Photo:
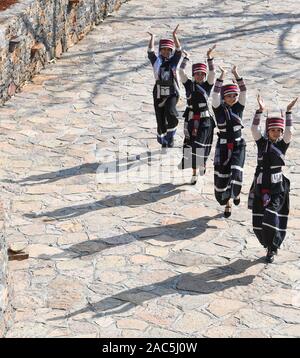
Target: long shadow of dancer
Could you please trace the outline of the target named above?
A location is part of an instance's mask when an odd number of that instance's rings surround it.
[[[110,207],[118,207],[122,206],[131,207],[136,207],[159,201],[176,195],[182,192],[183,190],[177,188],[186,184],[163,184],[136,193],[113,197],[110,196],[104,199],[86,204],[76,205],[62,208],[38,214],[32,213],[27,213],[23,216],[30,218],[35,218],[46,217],[51,218],[46,221],[63,220],[74,218],[80,216],[89,212],[101,210]]]
[[[82,313],[90,311],[96,312],[93,318],[119,313],[123,313],[136,306],[141,305],[146,301],[166,295],[173,294],[177,291],[180,295],[186,295],[209,294],[223,291],[232,287],[242,286],[246,286],[252,283],[255,277],[254,275],[249,275],[242,277],[228,279],[224,281],[223,278],[241,274],[249,268],[260,263],[263,263],[263,259],[252,261],[241,259],[224,266],[220,266],[199,274],[189,273],[181,274],[157,283],[139,287],[121,292],[94,303],[90,303],[84,308],[64,316],[57,317],[49,320],[57,320],[70,318]]]
[[[103,239],[95,240],[89,240],[75,244],[65,249],[65,253],[61,253],[50,256],[44,255],[39,256],[40,259],[58,259],[67,257],[86,256],[98,253],[108,248],[124,245],[138,240],[156,239],[165,242],[175,242],[181,240],[187,240],[195,237],[205,232],[209,228],[217,229],[217,227],[208,225],[209,221],[217,218],[221,218],[224,214],[218,214],[212,217],[207,216],[179,223],[162,226],[156,226],[135,231]]]
[[[99,163],[95,162],[96,163],[87,163],[70,168],[63,169],[53,172],[29,176],[19,180],[5,179],[1,181],[7,183],[19,184],[22,186],[31,186],[41,184],[46,184],[55,182],[59,180],[79,175],[92,173],[96,173]]]
[[[151,150],[138,154],[128,154],[126,158],[117,158],[116,160],[107,162],[101,162],[87,163],[69,168],[63,169],[58,170],[53,172],[29,176],[19,180],[5,179],[1,181],[5,183],[19,184],[22,186],[32,186],[40,184],[48,184],[64,179],[85,174],[96,174],[100,170],[102,174],[107,170],[114,173],[118,173],[130,170],[133,166],[136,167],[150,163],[154,160],[159,160],[159,157],[156,159],[157,156],[165,154],[162,150],[149,151]]]

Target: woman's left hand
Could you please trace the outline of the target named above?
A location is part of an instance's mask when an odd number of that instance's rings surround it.
[[[292,102],[288,104],[287,108],[287,112],[290,112],[296,103],[298,99],[298,98],[299,97],[295,98]]]

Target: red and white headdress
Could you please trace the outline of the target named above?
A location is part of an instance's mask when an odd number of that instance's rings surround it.
[[[195,73],[200,72],[207,74],[207,65],[204,63],[197,63],[192,65],[192,75],[194,76]]]
[[[230,84],[222,86],[221,91],[222,98],[224,98],[224,96],[231,94],[239,94],[239,89],[238,85],[234,84]]]
[[[172,50],[173,51],[175,47],[174,41],[171,39],[161,39],[159,43],[159,50],[161,50],[163,48],[168,48]]]
[[[279,128],[283,130],[281,131],[284,131],[285,125],[285,119],[281,117],[268,117],[266,120],[266,131],[267,133],[270,129]]]

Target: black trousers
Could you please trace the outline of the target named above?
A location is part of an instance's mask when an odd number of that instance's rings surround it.
[[[165,100],[164,98],[158,99],[154,96],[154,105],[156,117],[157,125],[157,141],[161,144],[165,144],[167,145],[173,142],[178,123],[178,113],[176,107],[178,100],[178,96],[173,96],[169,97]]]
[[[283,176],[284,191],[280,193],[271,194],[271,200],[267,207],[263,207],[263,204],[261,196],[255,195],[253,200],[252,215],[253,230],[255,234],[262,246],[280,248],[281,245],[286,235],[287,224],[289,212],[289,197],[290,183],[288,179]],[[250,190],[254,190],[254,182]]]
[[[240,144],[236,145],[235,143],[231,157],[229,161],[226,165],[223,165],[224,157],[226,160],[227,153],[227,149],[220,144],[220,140],[218,140],[215,153],[214,172],[215,197],[220,205],[226,205],[229,199],[233,198],[237,198],[240,194],[242,186],[243,178],[243,169],[245,161],[246,149],[246,145],[243,139]]]
[[[196,169],[201,167],[205,168],[207,160],[210,154],[212,147],[214,127],[215,127],[213,119],[207,118],[202,121],[199,125],[198,131],[196,136],[193,136],[193,123],[194,122],[190,121],[188,126],[189,138],[184,138],[183,149],[183,156],[181,164],[181,169],[191,168]]]

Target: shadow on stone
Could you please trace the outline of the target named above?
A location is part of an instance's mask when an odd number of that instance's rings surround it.
[[[32,186],[42,184],[48,184],[53,183],[60,180],[72,177],[87,174],[95,174],[100,171],[101,173],[110,170],[114,173],[118,173],[130,170],[134,166],[135,168],[139,166],[144,165],[153,161],[153,159],[159,155],[163,155],[163,151],[159,150],[151,151],[150,150],[134,155],[129,155],[125,158],[107,162],[101,162],[87,163],[69,168],[57,170],[57,171],[35,175],[28,176],[20,180],[4,179],[0,181],[4,183],[19,184],[22,186]]]
[[[15,180],[5,179],[1,182],[16,184],[20,184],[22,186],[31,186],[41,184],[47,184],[55,182],[63,179],[85,174],[90,174],[96,173],[99,163],[87,163],[77,166],[71,168],[63,169],[53,172],[36,175],[32,175],[27,177],[20,180]]]
[[[211,31],[202,35],[186,36],[182,38],[182,43],[184,43],[186,50],[190,51],[198,48],[200,42],[202,46],[210,46],[216,43],[224,43],[228,41],[233,41],[244,40],[250,36],[260,36],[269,31],[280,32],[278,39],[277,46],[279,53],[284,55],[293,59],[300,59],[295,55],[293,46],[288,47],[288,41],[286,41],[289,35],[293,30],[295,26],[299,25],[299,13],[286,13],[282,12],[274,14],[270,10],[262,14],[249,11],[250,4],[245,4],[243,11],[235,12],[228,12],[215,8],[223,1],[215,1],[213,10],[211,5],[197,9],[193,8],[192,19],[202,21],[210,20],[221,21],[225,18],[244,18],[246,13],[250,20],[239,26],[234,26],[231,28],[219,31]],[[111,72],[111,56],[108,60],[105,56],[99,62],[99,68],[105,67],[105,71],[99,71],[99,75],[94,79],[94,83],[89,100],[92,102],[96,95],[100,93],[102,85],[107,81],[133,72],[137,72],[150,65],[148,61],[142,62],[133,65],[124,70]],[[80,52],[80,56],[85,56],[89,57],[99,54],[112,53],[115,58],[119,56],[126,57],[131,51],[135,51],[138,48],[147,48],[147,40],[140,40],[133,43],[112,46],[106,49],[95,51],[94,44],[92,49],[85,52]],[[124,10],[122,18],[111,19],[110,22],[125,22],[129,23],[137,21],[151,22],[154,20],[168,21],[169,17],[149,16],[131,16],[129,11]],[[172,18],[179,23],[191,15],[187,13]],[[71,86],[66,90],[72,90],[79,85],[77,83]],[[64,59],[74,57],[74,54],[64,56]],[[135,8],[132,4],[129,8],[133,13]],[[263,0],[259,0],[256,4],[263,3]],[[286,71],[281,77],[287,77]],[[255,69],[255,72],[260,67],[260,63]],[[262,73],[264,79],[266,77],[266,73]],[[265,58],[262,63],[264,65],[266,60]],[[274,23],[275,19],[280,22]]]
[[[138,192],[131,194],[120,196],[110,196],[104,199],[94,202],[86,204],[78,205],[62,208],[47,212],[43,212],[39,214],[31,213],[24,214],[25,217],[32,218],[49,217],[48,221],[65,220],[80,216],[90,212],[96,211],[111,207],[130,207],[132,208],[142,206],[150,203],[154,203],[159,201],[176,195],[184,191],[178,188],[187,184],[169,184],[167,183]]]
[[[66,252],[49,256],[41,255],[38,259],[59,259],[67,257],[81,257],[98,253],[108,248],[124,245],[132,242],[151,239],[163,242],[176,243],[176,241],[191,239],[203,233],[209,228],[217,229],[217,227],[208,225],[208,221],[223,217],[222,213],[211,217],[207,216],[179,223],[162,226],[157,226],[143,229],[107,238],[96,240],[90,240],[72,245],[63,251]]]
[[[50,320],[57,320],[75,317],[76,315],[93,310],[94,314],[93,318],[101,317],[113,314],[117,314],[125,312],[138,305],[142,305],[146,301],[167,295],[177,293],[183,296],[188,295],[209,294],[223,291],[234,287],[251,285],[255,277],[254,275],[247,275],[243,277],[231,278],[224,281],[225,278],[241,274],[249,268],[260,263],[264,263],[263,259],[259,259],[252,261],[241,259],[227,265],[217,267],[203,273],[198,274],[190,273],[181,274],[170,278],[161,282],[124,291],[94,303],[90,303],[87,307],[64,316],[57,317]]]

